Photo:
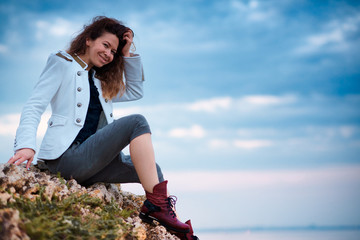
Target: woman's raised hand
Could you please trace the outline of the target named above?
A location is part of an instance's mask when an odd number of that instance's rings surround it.
[[[33,149],[28,148],[24,148],[19,150],[9,159],[8,163],[13,163],[11,164],[19,165],[25,161],[27,161],[26,168],[29,169],[30,167],[30,165],[34,158],[35,152]]]
[[[130,49],[131,45],[133,42],[133,38],[134,34],[132,30],[130,28],[128,31],[123,34],[123,40],[127,41],[126,42],[126,43],[122,50],[123,56],[128,57],[130,57]]]

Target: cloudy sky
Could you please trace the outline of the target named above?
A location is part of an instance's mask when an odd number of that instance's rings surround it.
[[[144,99],[134,102],[115,105],[114,115],[119,117],[132,113],[142,113],[151,125],[157,159],[170,183],[171,191],[179,197],[178,210],[183,219],[191,218],[195,228],[222,228],[254,226],[360,225],[360,207],[357,201],[360,197],[360,4],[355,1],[276,0],[272,1],[239,0],[209,1],[115,1],[23,1],[0,1],[0,69],[2,77],[0,92],[0,162],[6,162],[12,154],[12,146],[22,107],[28,98],[51,52],[66,48],[73,37],[96,15],[105,15],[120,19],[134,30],[136,51],[142,56],[146,78]],[[38,130],[38,145],[46,128],[46,122],[52,113],[48,109]]]

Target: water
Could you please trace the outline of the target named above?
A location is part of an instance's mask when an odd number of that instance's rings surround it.
[[[263,240],[360,240],[360,230],[325,230],[327,231],[319,230],[309,230],[307,231],[254,231],[232,232],[200,232],[195,234],[202,240]]]

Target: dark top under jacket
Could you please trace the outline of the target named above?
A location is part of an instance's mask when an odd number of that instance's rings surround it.
[[[81,142],[83,142],[89,137],[96,132],[101,112],[102,112],[102,107],[99,98],[99,93],[96,86],[95,87],[94,82],[91,76],[92,76],[92,72],[90,70],[89,72],[90,96],[90,100],[88,109],[85,122],[83,127],[78,134],[74,141],[75,142],[83,143]]]

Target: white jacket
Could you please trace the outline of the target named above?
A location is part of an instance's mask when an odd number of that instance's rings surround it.
[[[14,147],[14,151],[24,148],[30,148],[36,151],[36,135],[41,116],[50,102],[52,114],[48,122],[48,127],[40,148],[38,155],[38,159],[56,159],[67,150],[83,126],[86,116],[90,99],[90,93],[88,77],[87,64],[77,57],[73,57],[64,51],[59,51],[59,53],[50,55],[47,62],[46,66],[33,90],[30,98],[25,105],[22,112],[19,126],[16,133]],[[102,95],[101,84],[100,80],[94,77],[94,83],[99,92],[99,99],[103,109],[103,113],[101,114],[98,128],[113,122],[113,109],[112,102],[125,101],[129,101],[139,99],[143,96],[143,89],[142,85],[144,80],[141,59],[139,55],[135,55],[132,57],[124,57],[125,77],[126,92],[120,97],[118,96],[111,100],[105,99]]]

